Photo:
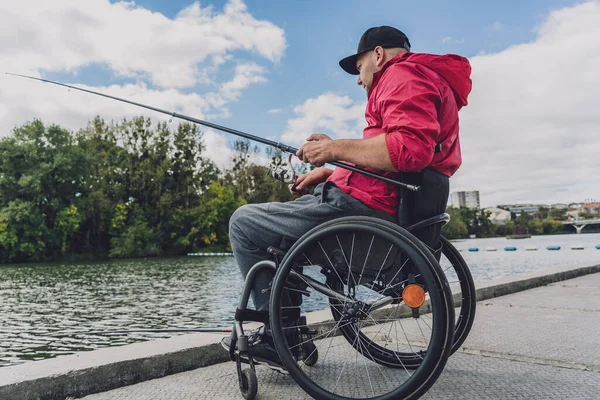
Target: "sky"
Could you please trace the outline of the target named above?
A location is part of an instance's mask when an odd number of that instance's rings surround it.
[[[514,203],[567,203],[599,198],[600,111],[600,1],[537,0],[492,2],[439,0],[412,2],[395,0],[349,1],[297,1],[237,0],[219,1],[147,0],[131,2],[100,0],[27,0],[16,2],[1,0],[0,5],[0,72],[11,72],[55,80],[180,113],[298,147],[313,133],[325,133],[334,138],[360,138],[365,124],[366,92],[338,64],[340,59],[355,52],[360,36],[370,26],[393,25],[408,35],[415,53],[458,54],[470,59],[473,87],[468,105],[459,112],[463,164],[450,181],[451,191],[479,190],[482,207]],[[0,137],[9,136],[14,128],[37,118],[75,131],[85,127],[97,115],[114,122],[143,115],[158,121],[169,120],[167,116],[116,101],[0,73]],[[222,168],[228,165],[235,136],[202,127],[209,156]]]

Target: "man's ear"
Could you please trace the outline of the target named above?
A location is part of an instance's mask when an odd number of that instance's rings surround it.
[[[374,50],[375,55],[376,59],[376,63],[377,67],[382,67],[384,62],[385,57],[385,53],[383,48],[381,46],[377,46]]]

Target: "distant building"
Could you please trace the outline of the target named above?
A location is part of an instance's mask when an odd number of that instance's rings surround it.
[[[495,224],[504,225],[511,220],[511,212],[497,207],[490,207],[485,209],[485,211],[490,212],[489,220]]]
[[[479,209],[480,205],[479,191],[459,191],[451,193],[451,202],[453,206],[458,208],[463,207]]]
[[[569,206],[567,204],[561,203],[551,204],[550,208],[555,209],[568,209]]]
[[[578,210],[570,210],[566,212],[566,214],[569,220],[577,219],[579,218],[578,216],[580,211]]]
[[[548,209],[548,206],[543,204],[537,204],[539,205],[531,204],[514,204],[510,205],[499,205],[498,207],[509,211],[517,216],[519,216],[524,213],[531,215],[537,212],[543,207]]]
[[[583,211],[594,214],[598,213],[600,210],[600,203],[594,202],[591,202],[587,203],[583,203],[581,206],[581,211]]]

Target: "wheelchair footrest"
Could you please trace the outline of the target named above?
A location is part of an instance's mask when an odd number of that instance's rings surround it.
[[[241,309],[237,308],[235,314],[235,321],[246,321],[261,322],[265,324],[269,323],[269,315],[268,311],[258,311],[250,309]]]

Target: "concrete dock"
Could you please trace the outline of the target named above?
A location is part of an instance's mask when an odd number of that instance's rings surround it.
[[[537,273],[478,284],[478,306],[474,326],[462,349],[450,358],[443,372],[432,388],[424,395],[423,399],[600,399],[600,265],[572,270]],[[64,399],[68,396],[89,400],[196,399],[241,399],[234,362],[225,362],[227,354],[216,344],[223,335],[194,334],[114,348],[110,348],[0,369],[0,399]],[[289,377],[258,365],[259,392],[257,399],[298,399],[311,398]]]

